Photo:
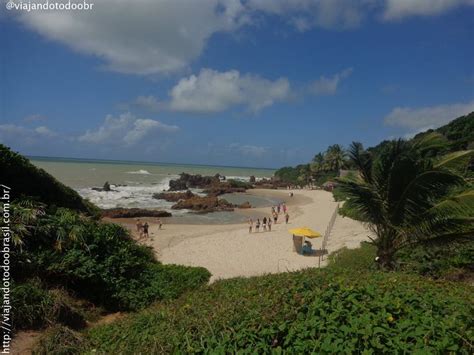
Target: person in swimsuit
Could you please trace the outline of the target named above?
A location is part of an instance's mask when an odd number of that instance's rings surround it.
[[[260,219],[257,219],[256,225],[255,228],[256,232],[259,232],[260,224]]]

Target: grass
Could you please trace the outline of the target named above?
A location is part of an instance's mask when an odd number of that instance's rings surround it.
[[[343,250],[331,256],[330,265],[325,269],[309,269],[304,271],[244,279],[240,278],[220,281],[212,285],[185,294],[176,300],[161,302],[112,324],[96,327],[84,333],[76,350],[82,353],[230,353],[234,352],[247,353],[374,353],[404,353],[421,352],[444,353],[472,353],[474,340],[473,323],[474,302],[472,287],[464,284],[435,281],[401,272],[385,273],[368,268],[373,259],[373,248],[365,244],[360,250]]]

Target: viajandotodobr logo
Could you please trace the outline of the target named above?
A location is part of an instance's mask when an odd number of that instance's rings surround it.
[[[6,10],[27,11],[25,12],[44,10],[60,10],[75,11],[92,10],[94,3],[91,3],[84,0],[82,1],[64,1],[62,2],[45,0],[47,1],[17,1],[9,0],[6,4]]]

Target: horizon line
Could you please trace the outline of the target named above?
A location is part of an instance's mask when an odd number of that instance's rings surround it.
[[[89,161],[107,163],[107,162],[124,163],[133,163],[137,165],[139,164],[152,165],[160,164],[165,165],[173,165],[180,166],[178,165],[193,166],[213,167],[230,168],[256,169],[259,170],[277,170],[280,168],[242,166],[222,165],[199,164],[191,163],[177,163],[165,162],[151,161],[129,160],[108,159],[88,158],[65,157],[59,156],[46,156],[28,155],[24,155],[31,160],[52,159],[75,160]]]

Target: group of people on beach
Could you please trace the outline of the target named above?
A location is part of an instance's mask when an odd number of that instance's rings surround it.
[[[139,235],[139,238],[149,238],[149,226],[148,222],[142,223],[143,222],[139,219],[136,219],[136,229]],[[159,229],[162,229],[162,225],[163,225],[162,221],[160,219],[156,219],[158,220],[156,221],[159,227]]]
[[[283,203],[271,207],[271,212],[272,216],[267,218],[268,217],[263,217],[261,221],[259,217],[255,222],[255,230],[254,227],[254,222],[252,218],[248,218],[249,232],[250,234],[254,230],[256,232],[260,232],[260,226],[262,226],[262,231],[272,231],[272,224],[277,224],[279,215],[282,213],[285,219],[285,223],[288,224],[290,215],[289,217],[288,209],[285,203]]]

